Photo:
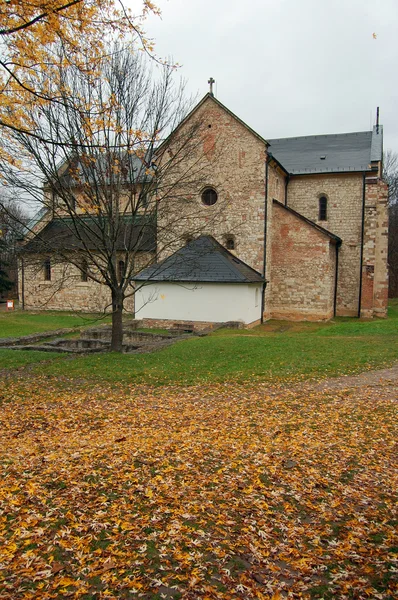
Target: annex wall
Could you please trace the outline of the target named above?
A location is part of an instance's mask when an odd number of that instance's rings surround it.
[[[336,255],[336,245],[328,235],[319,231],[282,206],[273,203],[273,231],[272,235],[270,279],[273,283],[269,300],[269,309],[272,318],[295,320],[326,320],[333,317]]]
[[[288,206],[343,239],[339,254],[338,283],[337,298],[337,315],[346,316],[357,316],[358,312],[360,287],[362,223],[363,186],[363,174],[336,174],[292,176],[288,186]],[[327,220],[319,220],[319,199],[322,195],[327,197]]]
[[[140,288],[136,294],[136,315],[138,319],[149,319],[179,321],[219,322],[238,321],[247,324],[259,321],[261,316],[261,302],[262,284],[248,284],[190,283],[182,284],[167,282],[153,282]]]

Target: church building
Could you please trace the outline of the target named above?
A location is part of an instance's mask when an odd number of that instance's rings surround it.
[[[197,147],[206,166],[206,178],[194,192],[189,192],[190,206],[195,205],[195,213],[187,214],[177,244],[163,245],[168,250],[159,250],[162,235],[167,235],[170,214],[165,210],[158,210],[158,231],[152,241],[146,239],[145,252],[153,257],[153,264],[136,273],[135,316],[157,324],[188,321],[200,324],[227,321],[240,321],[249,326],[270,318],[294,320],[327,320],[335,316],[368,317],[385,317],[387,313],[388,289],[387,243],[388,231],[387,186],[382,178],[383,129],[379,123],[370,131],[274,139],[264,137],[252,129],[209,92],[195,107],[164,144],[161,152],[172,152],[174,134],[178,136],[196,120],[200,120],[205,130]],[[76,279],[76,283],[47,292],[45,279],[49,277],[49,262],[43,266],[42,277],[30,275],[27,266],[20,276],[20,295],[26,309],[43,308],[43,297],[47,309],[97,311],[110,304],[108,289],[98,283]],[[41,252],[31,235],[21,255],[27,257]],[[178,203],[178,210],[182,215],[187,209],[182,196]],[[47,225],[36,230],[54,227],[49,218],[43,215]],[[187,269],[188,259],[195,262],[193,268]]]

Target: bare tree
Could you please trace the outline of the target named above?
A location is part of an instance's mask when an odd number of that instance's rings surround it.
[[[62,100],[64,92],[68,101],[29,106],[29,135],[17,130],[7,137],[7,151],[14,159],[1,162],[1,175],[12,189],[34,198],[43,208],[42,223],[55,219],[61,229],[54,229],[51,239],[32,225],[31,257],[37,257],[39,267],[50,258],[65,266],[62,286],[68,274],[68,264],[80,270],[83,277],[107,286],[110,291],[112,311],[112,350],[121,352],[123,335],[122,318],[126,298],[134,295],[133,277],[136,270],[179,246],[187,232],[193,237],[199,233],[196,216],[200,209],[194,198],[206,178],[206,163],[201,152],[205,133],[199,118],[194,118],[169,139],[170,134],[186,116],[191,103],[185,99],[183,83],[175,83],[175,72],[169,66],[158,66],[151,71],[146,60],[127,47],[110,51],[94,74],[69,65],[60,69],[57,85],[43,77],[42,85]],[[160,222],[158,215],[168,215]],[[183,201],[184,211],[179,210]]]
[[[388,149],[384,154],[383,161],[383,177],[389,186],[389,194],[388,198],[389,204],[389,229],[388,252],[389,274],[389,297],[398,297],[398,154]]]
[[[17,255],[19,243],[24,234],[26,225],[29,219],[23,207],[19,204],[11,200],[3,189],[3,197],[0,203],[0,293],[9,292],[16,295],[17,289]]]

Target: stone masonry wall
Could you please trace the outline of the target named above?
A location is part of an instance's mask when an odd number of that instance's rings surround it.
[[[176,190],[173,204],[160,201],[158,213],[158,242],[160,258],[167,256],[183,245],[185,238],[206,234],[214,236],[223,246],[228,236],[232,236],[235,241],[235,253],[244,261],[258,271],[262,272],[263,262],[265,201],[265,171],[266,145],[235,118],[211,98],[207,98],[183,127],[189,127],[192,118],[201,123],[198,135],[200,142],[192,153],[184,159],[184,169],[195,171],[197,175],[197,181]],[[212,207],[202,204],[201,193],[207,186],[215,188],[219,199]],[[176,151],[171,143],[170,152]]]
[[[288,186],[288,206],[330,231],[342,239],[342,245],[339,251],[339,264],[337,306],[337,315],[354,316],[358,315],[358,310],[360,279],[360,266],[361,244],[363,180],[362,174],[328,174],[320,175],[292,176]],[[319,196],[326,196],[328,212],[326,221],[319,221]]]
[[[362,278],[361,316],[366,317],[378,316],[383,317],[387,316],[388,294],[388,208],[387,204],[388,194],[388,186],[380,179],[376,177],[370,177],[366,180],[364,242]]]
[[[109,288],[90,279],[86,282],[81,281],[81,273],[74,265],[57,262],[53,258],[51,266],[51,281],[45,281],[43,264],[45,257],[37,255],[29,256],[24,256],[24,304],[26,310],[55,310],[89,312],[95,312],[112,311],[111,296]],[[148,263],[152,257],[148,254],[137,255],[137,271]],[[134,310],[134,296],[125,299],[125,310],[131,314]],[[22,300],[22,272],[20,264],[19,275],[19,293],[20,303]]]
[[[266,319],[271,318],[271,302],[273,286],[272,267],[272,245],[275,234],[273,220],[274,213],[273,206],[273,199],[277,200],[283,204],[285,203],[286,174],[271,160],[268,165],[268,179],[267,194],[268,198],[267,221],[266,248],[266,269],[265,276],[267,281],[267,285],[265,291],[263,318]]]
[[[283,207],[274,203],[273,208],[272,261],[270,277],[272,284],[272,291],[269,301],[271,317],[276,318],[294,320],[327,320],[333,316],[334,306],[335,260],[335,245],[327,235],[320,232]]]

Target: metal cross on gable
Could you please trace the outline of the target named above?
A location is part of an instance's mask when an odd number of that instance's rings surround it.
[[[211,78],[210,76],[210,80],[209,78],[208,82],[210,86],[210,94],[213,95],[214,95],[213,92],[213,85],[215,82],[215,81],[212,76]]]

